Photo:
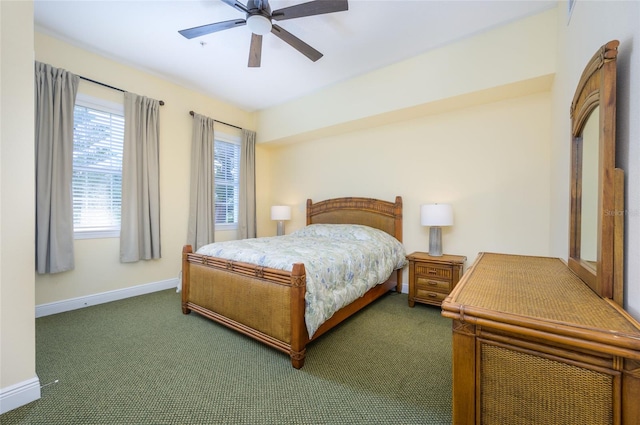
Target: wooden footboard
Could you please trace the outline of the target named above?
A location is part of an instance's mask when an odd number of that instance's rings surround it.
[[[183,248],[182,287],[182,310],[185,315],[194,311],[219,323],[236,330],[290,355],[294,368],[301,368],[304,363],[306,344],[309,340],[304,320],[305,302],[305,270],[303,264],[295,264],[290,272],[261,267],[249,264],[194,254],[190,245]]]
[[[401,270],[395,271],[387,281],[374,287],[349,305],[339,310],[328,320],[318,328],[313,337],[309,338],[305,321],[305,299],[306,285],[304,264],[294,264],[292,272],[266,268],[248,264],[194,254],[188,244],[183,250],[182,285],[182,310],[185,315],[193,311],[208,318],[264,343],[289,355],[294,368],[299,369],[304,365],[307,344],[391,290],[401,291]]]

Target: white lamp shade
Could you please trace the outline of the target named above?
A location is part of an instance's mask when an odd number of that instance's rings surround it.
[[[271,219],[274,220],[290,220],[291,218],[291,207],[289,206],[272,206],[271,209]]]
[[[421,224],[424,226],[449,226],[453,225],[453,214],[451,205],[447,204],[426,204],[421,206]]]

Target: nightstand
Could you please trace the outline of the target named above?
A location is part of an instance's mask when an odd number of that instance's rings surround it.
[[[409,307],[414,307],[416,302],[440,306],[442,302],[449,294],[461,278],[466,257],[446,254],[438,257],[431,256],[427,253],[421,252],[415,252],[407,256],[409,263],[409,290],[408,301]]]

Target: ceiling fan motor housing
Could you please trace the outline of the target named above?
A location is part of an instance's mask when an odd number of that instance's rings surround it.
[[[253,33],[257,35],[265,35],[271,32],[272,25],[271,20],[271,9],[268,3],[261,0],[249,0],[247,3],[247,14],[246,19],[247,25],[251,31]]]

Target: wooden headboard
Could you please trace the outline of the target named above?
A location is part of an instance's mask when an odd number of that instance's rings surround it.
[[[370,198],[353,197],[335,198],[313,203],[311,199],[307,199],[307,224],[360,224],[379,229],[390,234],[402,243],[402,196],[396,196],[395,202],[391,202]]]

